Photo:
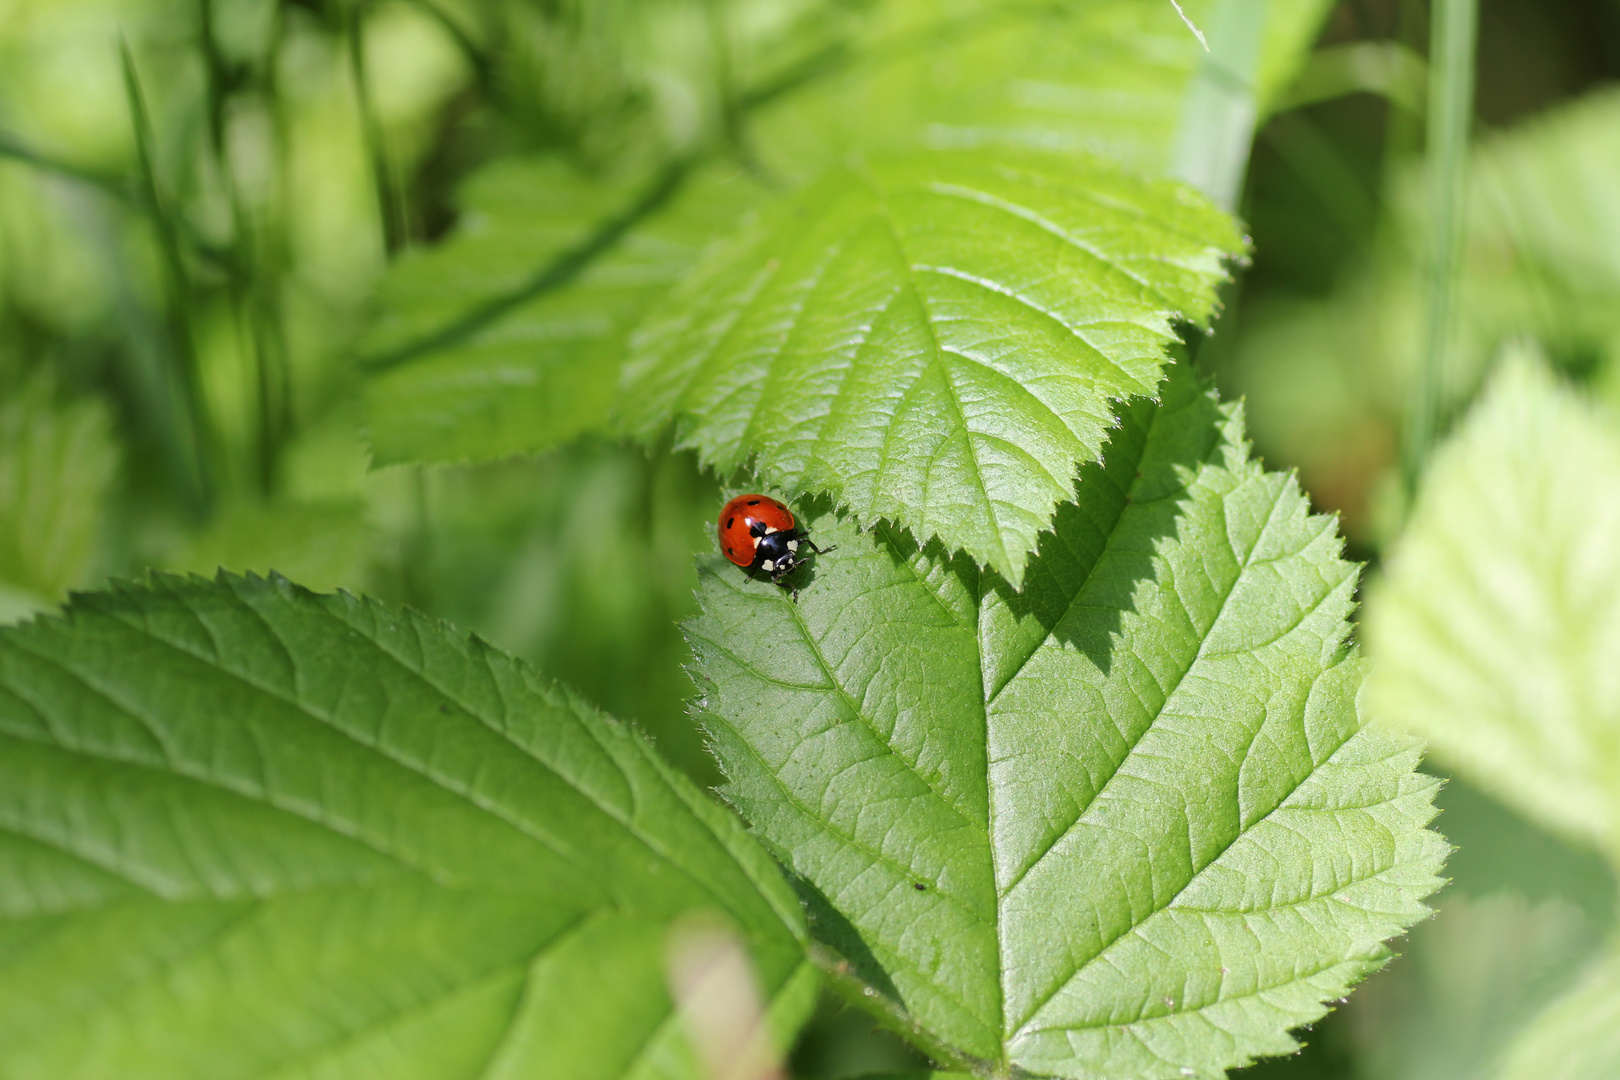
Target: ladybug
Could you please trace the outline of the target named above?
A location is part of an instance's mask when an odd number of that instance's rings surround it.
[[[790,591],[796,600],[797,590],[781,581],[804,560],[799,546],[804,545],[819,555],[834,548],[821,549],[810,540],[807,532],[797,527],[793,514],[785,504],[762,494],[750,493],[736,496],[726,503],[718,518],[718,536],[721,549],[731,562],[748,570],[750,577],[762,570],[770,575],[772,582]]]

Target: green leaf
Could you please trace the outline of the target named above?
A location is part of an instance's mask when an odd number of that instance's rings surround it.
[[[1365,632],[1374,664],[1369,698],[1377,714],[1428,739],[1437,759],[1492,795],[1549,828],[1593,845],[1614,860],[1620,853],[1620,631],[1620,441],[1613,419],[1558,385],[1537,359],[1517,352],[1507,356],[1479,405],[1433,459],[1406,529],[1369,599]]]
[[[267,503],[235,502],[220,508],[206,527],[188,538],[162,562],[165,569],[209,575],[220,569],[235,572],[278,573],[316,590],[359,587],[374,543],[364,504],[356,500],[291,501],[283,500]]]
[[[1415,772],[1416,741],[1361,722],[1355,703],[1361,664],[1345,640],[1356,569],[1341,559],[1332,520],[1311,515],[1293,480],[1247,459],[1239,414],[1176,369],[1159,403],[1129,405],[1102,465],[1088,465],[1019,592],[934,542],[920,551],[901,530],[882,524],[869,536],[832,512],[805,513],[815,539],[838,549],[816,559],[796,602],[713,558],[700,570],[702,615],[690,625],[703,720],[730,780],[724,792],[799,880],[835,980],[952,1066],[1078,1078],[1220,1077],[1222,1069],[1294,1047],[1287,1030],[1322,1016],[1325,1005],[1389,956],[1383,942],[1423,916],[1446,846],[1427,828],[1435,782]]]
[[[0,631],[0,1029],[7,1077],[390,1077],[698,1078],[664,984],[663,955],[672,924],[697,911],[728,922],[752,954],[778,1038],[788,1038],[812,1006],[816,976],[803,957],[802,915],[779,871],[729,814],[659,759],[643,739],[489,646],[412,613],[344,595],[315,596],[284,581],[222,577],[213,582],[168,577],[76,598],[63,616]]]
[[[1242,250],[1230,220],[1181,184],[1140,180],[1100,163],[998,153],[922,153],[840,169],[710,256],[671,296],[640,334],[626,376],[626,423],[647,439],[677,416],[680,441],[723,472],[750,462],[766,481],[793,492],[826,491],[868,526],[885,517],[985,562],[1018,587],[1038,534],[1070,491],[1078,465],[1099,458],[1119,401],[1156,392],[1176,316],[1205,322],[1213,311],[1224,258]]]
[[[1498,1066],[1489,1073],[1490,1080],[1581,1080],[1620,1073],[1620,957],[1611,952],[1592,965],[1579,984],[1535,1018],[1504,1052]]]
[[[890,0],[873,5],[850,37],[848,64],[825,72],[760,107],[747,121],[748,147],[773,175],[807,179],[844,160],[852,151],[871,153],[925,147],[1034,147],[1104,156],[1153,175],[1168,170],[1186,97],[1206,53],[1168,0],[1099,0],[1059,4]],[[1322,0],[1270,0],[1265,6],[1258,94],[1262,106],[1294,78],[1330,6]],[[1215,2],[1184,2],[1188,14],[1207,28]]]
[[[464,213],[450,241],[400,260],[383,284],[379,317],[360,348],[371,371],[365,387],[371,440],[376,463],[489,459],[548,449],[604,425],[616,390],[628,333],[650,303],[690,267],[711,237],[728,229],[759,196],[759,187],[734,172],[706,171],[689,179],[680,171],[650,183],[604,182],[547,161],[506,160],[478,173],[460,194]],[[627,208],[645,213],[625,236]]]
[[[1481,1080],[1505,1045],[1550,998],[1556,998],[1600,943],[1600,934],[1575,905],[1555,896],[1536,902],[1515,891],[1473,897],[1450,887],[1437,902],[1437,917],[1415,929],[1402,951],[1402,961],[1358,992],[1350,1027],[1362,1074],[1382,1080]],[[1586,1076],[1613,1075],[1600,1069]]]
[[[463,217],[450,241],[399,261],[383,287],[379,319],[360,349],[372,369],[366,395],[377,462],[483,459],[544,450],[601,426],[614,392],[628,330],[710,241],[724,235],[768,194],[806,183],[858,153],[939,146],[1039,147],[1105,155],[1155,174],[1165,168],[1187,85],[1203,53],[1169,4],[1160,0],[1114,0],[1070,6],[887,0],[862,11],[824,12],[810,26],[790,21],[774,47],[760,20],[735,19],[750,45],[737,60],[749,72],[738,96],[738,149],[751,180],[720,163],[690,170],[678,164],[642,184],[584,176],[553,161],[502,162],[475,177],[461,194]],[[1265,98],[1292,77],[1326,9],[1322,0],[1272,0],[1267,9],[1260,94]],[[822,48],[804,49],[806,31],[829,38]]]
[[[1443,403],[1447,412],[1459,412],[1473,399],[1500,344],[1526,335],[1542,342],[1554,362],[1592,381],[1600,396],[1620,405],[1620,188],[1609,181],[1620,168],[1620,91],[1604,90],[1542,113],[1527,122],[1480,139],[1472,152],[1456,326],[1447,356]],[[1299,464],[1313,490],[1345,489],[1389,459],[1423,351],[1421,268],[1413,238],[1427,231],[1423,171],[1416,166],[1399,172],[1383,199],[1392,208],[1387,228],[1363,265],[1343,275],[1332,296],[1278,293],[1248,310],[1225,390],[1245,396],[1256,437],[1269,453]]]
[[[85,584],[94,558],[105,502],[117,469],[117,453],[107,412],[97,401],[56,404],[50,383],[41,378],[33,380],[0,404],[0,622],[58,601],[68,588]]]

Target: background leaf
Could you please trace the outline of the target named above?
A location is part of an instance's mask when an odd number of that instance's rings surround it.
[[[553,162],[517,159],[500,162],[472,179],[461,195],[463,214],[451,240],[403,259],[383,284],[381,314],[361,348],[373,370],[366,387],[371,442],[376,463],[488,459],[543,450],[605,425],[628,335],[648,303],[688,269],[711,236],[726,230],[760,194],[758,186],[736,174],[707,173],[676,188],[592,178]],[[658,201],[627,237],[615,233],[617,214],[640,197]]]
[[[820,182],[707,259],[642,330],[626,373],[626,423],[649,439],[675,416],[680,441],[723,472],[751,462],[761,477],[792,492],[827,491],[866,525],[886,517],[988,564],[1018,588],[1030,553],[1081,464],[1099,457],[1119,399],[1155,393],[1175,316],[1205,322],[1213,311],[1224,258],[1242,250],[1230,220],[1181,184],[1141,181],[1101,162],[1002,153],[920,153],[849,167]]]
[[[1435,783],[1415,772],[1416,742],[1360,723],[1355,704],[1361,665],[1345,643],[1355,568],[1341,560],[1331,520],[1310,515],[1293,481],[1247,460],[1239,417],[1177,369],[1161,403],[1128,406],[1103,465],[1089,465],[1043,544],[1022,594],[935,543],[922,550],[889,525],[870,538],[830,513],[808,514],[817,539],[839,550],[817,560],[798,603],[712,559],[701,573],[702,616],[690,625],[704,721],[730,778],[724,792],[800,879],[815,933],[841,956],[829,969],[863,1001],[939,1054],[1065,1077],[1217,1077],[1228,1067],[1294,1046],[1288,1035],[1388,956],[1383,942],[1421,918],[1446,846],[1427,829]]]
[[[0,406],[0,624],[59,600],[68,588],[85,584],[95,557],[106,499],[117,469],[118,457],[106,408],[93,401],[57,403],[51,381],[41,376],[8,393]]]
[[[1557,896],[1534,901],[1514,891],[1475,897],[1449,889],[1436,903],[1437,917],[1417,928],[1402,951],[1403,959],[1356,994],[1350,1009],[1365,1076],[1396,1080],[1475,1080],[1486,1075],[1506,1042],[1577,973],[1582,962],[1601,946],[1598,932],[1575,905]]]
[[[1343,508],[1346,532],[1362,542],[1391,540],[1401,524],[1402,507],[1368,482],[1392,462],[1422,348],[1420,243],[1427,217],[1423,172],[1413,163],[1393,169],[1383,192],[1387,216],[1379,229],[1367,218],[1357,243],[1367,245],[1332,279],[1316,285],[1288,268],[1276,273],[1271,289],[1246,292],[1244,319],[1228,342],[1236,346],[1218,365],[1223,389],[1246,398],[1255,441],[1267,457],[1299,464],[1306,485],[1330,505]],[[1609,180],[1620,166],[1620,92],[1601,90],[1479,139],[1472,149],[1467,184],[1465,241],[1457,295],[1458,317],[1445,367],[1444,406],[1448,415],[1463,411],[1478,393],[1492,359],[1505,344],[1529,336],[1540,342],[1554,367],[1591,386],[1594,395],[1620,405],[1620,191]],[[1300,252],[1321,245],[1319,221],[1306,228],[1298,210],[1284,231],[1253,222],[1258,245],[1310,242]],[[1273,129],[1272,142],[1290,147],[1290,162],[1310,153],[1313,131],[1295,115]],[[1359,180],[1338,176],[1355,191]],[[1335,232],[1350,227],[1335,217]]]
[[[1580,983],[1561,999],[1548,1007],[1514,1041],[1491,1076],[1493,1080],[1570,1080],[1613,1074],[1620,1062],[1620,960],[1611,953],[1595,962]]]
[[[852,35],[851,51],[860,60],[827,71],[794,92],[765,103],[747,125],[748,148],[773,175],[807,179],[841,162],[852,150],[870,152],[929,147],[1031,147],[1107,157],[1149,174],[1166,172],[1188,89],[1205,53],[1172,5],[1151,0],[1108,0],[1055,4],[890,0],[874,5]],[[1330,6],[1322,0],[1272,0],[1266,6],[1259,93],[1262,103],[1273,99],[1298,70]],[[1206,28],[1216,3],[1193,0],[1181,6]]]
[[[317,597],[283,581],[221,577],[215,583],[169,578],[78,597],[65,615],[0,632],[0,1040],[8,1077],[108,1076],[695,1077],[663,980],[664,945],[672,922],[698,910],[728,920],[750,949],[782,1039],[805,1018],[816,982],[801,949],[802,916],[777,869],[726,812],[660,760],[642,739],[498,652],[416,615],[345,596]]]
[[[1405,533],[1369,600],[1365,631],[1374,666],[1368,694],[1379,715],[1428,738],[1437,759],[1497,798],[1555,830],[1593,845],[1613,859],[1620,853],[1620,557],[1613,541],[1620,527],[1620,442],[1611,419],[1559,386],[1535,356],[1509,354],[1479,406],[1434,458]]]
[[[235,572],[279,573],[312,589],[356,588],[372,552],[373,535],[366,520],[366,507],[357,500],[328,500],[317,502],[242,503],[222,508],[206,528],[187,538],[182,548],[166,558],[166,569],[210,575],[220,569]]]

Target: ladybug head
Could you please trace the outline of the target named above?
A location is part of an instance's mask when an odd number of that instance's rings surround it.
[[[763,537],[759,541],[756,550],[756,565],[777,580],[791,572],[802,560],[799,550],[802,541],[795,531],[777,531]]]

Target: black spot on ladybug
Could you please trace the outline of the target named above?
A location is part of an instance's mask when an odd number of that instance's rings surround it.
[[[762,501],[758,499],[751,499],[753,500],[748,500],[747,505],[753,506],[758,504]]]
[[[918,891],[926,891],[927,887],[925,883],[918,882],[914,884],[914,888]]]
[[[728,529],[732,528],[735,521],[735,517],[731,517],[727,519],[724,527]]]

